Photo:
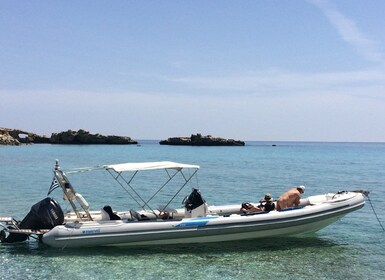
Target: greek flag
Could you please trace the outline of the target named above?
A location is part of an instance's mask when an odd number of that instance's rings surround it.
[[[55,177],[54,177],[52,181],[51,185],[47,194],[47,196],[54,190],[59,187],[60,187],[60,185]]]

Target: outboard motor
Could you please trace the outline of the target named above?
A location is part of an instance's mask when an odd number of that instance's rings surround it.
[[[53,198],[47,197],[39,202],[32,206],[30,211],[22,221],[18,225],[19,229],[30,229],[34,230],[43,229],[51,229],[58,225],[63,224],[64,220],[64,214],[59,204]],[[25,234],[14,233],[10,233],[8,237],[2,242],[10,243],[24,241],[29,237]]]
[[[193,188],[192,192],[189,196],[185,198],[183,202],[185,207],[185,217],[188,218],[201,217],[205,217],[207,213],[207,205],[202,197],[202,196],[198,189]]]

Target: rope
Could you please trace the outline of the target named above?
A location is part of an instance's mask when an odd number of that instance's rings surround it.
[[[376,213],[372,203],[369,197],[370,196],[367,196],[368,200],[369,201],[374,214],[375,214],[376,217],[383,231],[385,231],[385,230],[379,218],[378,217],[377,213]]]

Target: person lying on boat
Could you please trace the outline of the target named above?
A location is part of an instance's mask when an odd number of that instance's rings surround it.
[[[267,193],[268,194],[265,194],[264,198],[259,201],[261,203],[257,206],[256,206],[248,202],[242,203],[242,206],[241,211],[246,214],[250,214],[263,211],[267,212],[271,211],[275,209],[275,204],[274,204],[272,195]]]
[[[277,210],[281,210],[293,207],[298,207],[298,206],[300,202],[301,196],[304,192],[306,187],[302,186],[298,186],[289,190],[285,193],[281,195],[277,201]]]

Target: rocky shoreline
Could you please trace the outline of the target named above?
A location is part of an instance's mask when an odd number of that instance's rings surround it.
[[[81,129],[77,131],[69,130],[57,133],[52,133],[51,136],[40,135],[30,132],[18,129],[0,128],[0,145],[11,145],[15,146],[23,144],[96,144],[121,145],[138,144],[138,141],[133,140],[129,137],[123,136],[107,136],[99,134],[92,134],[88,131]],[[245,142],[238,140],[226,139],[219,137],[214,137],[210,135],[204,136],[200,134],[193,134],[189,137],[172,137],[159,142],[160,145],[174,145],[197,146],[245,146]]]
[[[106,136],[99,134],[92,134],[85,130],[79,129],[81,130],[75,131],[70,130],[57,133],[52,133],[50,137],[43,135],[39,135],[34,133],[21,130],[18,129],[0,128],[0,145],[12,145],[16,146],[22,144],[123,144],[138,144],[138,141],[133,140],[129,137],[123,136]]]
[[[210,135],[204,136],[200,134],[194,134],[189,137],[176,137],[168,138],[167,140],[163,140],[159,142],[159,144],[164,145],[178,145],[199,146],[245,146],[245,142],[243,141],[231,139],[226,139],[218,137],[214,137]]]

